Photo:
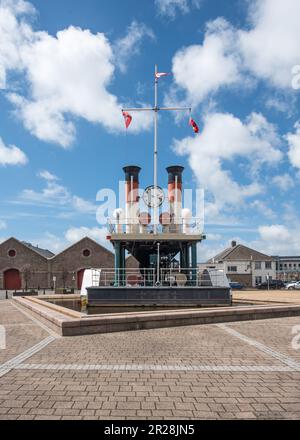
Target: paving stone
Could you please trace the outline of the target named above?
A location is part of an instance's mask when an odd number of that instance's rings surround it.
[[[268,320],[230,323],[228,327],[243,335],[270,348],[269,354],[214,325],[207,325],[87,336],[57,339],[27,360],[29,370],[15,369],[0,378],[0,419],[98,419],[104,420],[173,419],[180,418],[189,420],[196,419],[300,419],[300,370],[284,371],[288,359],[300,363],[300,354],[290,348],[291,329],[293,325],[299,325],[299,317]],[[17,311],[8,302],[3,301],[0,308],[0,324],[9,321],[15,325],[8,328],[8,335],[12,342],[8,353],[0,353],[0,363],[10,359],[38,343],[48,336],[46,331]],[[107,370],[64,370],[66,364],[85,366],[106,365]],[[154,366],[136,371],[128,368],[134,366]],[[170,368],[159,372],[153,368],[164,366]],[[30,365],[40,365],[42,369],[30,368]],[[198,365],[203,367],[201,371],[194,370]],[[280,353],[279,357],[274,357],[273,352]],[[182,370],[176,370],[174,366],[179,366]],[[119,365],[123,370],[113,368]],[[259,371],[252,370],[259,365]],[[266,370],[271,366],[275,371]],[[234,371],[237,366],[242,371]],[[23,325],[29,321],[31,326]],[[45,365],[54,369],[45,369]]]

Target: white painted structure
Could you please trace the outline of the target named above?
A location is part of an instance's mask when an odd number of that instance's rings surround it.
[[[232,247],[225,250],[221,253],[207,262],[199,265],[200,270],[209,269],[225,270],[224,271],[230,281],[234,282],[236,281],[241,283],[248,287],[256,287],[258,284],[277,279],[276,265],[276,261],[270,257],[259,252],[242,245],[237,245],[237,242],[232,242]]]

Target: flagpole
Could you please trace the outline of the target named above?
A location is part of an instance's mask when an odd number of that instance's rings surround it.
[[[154,111],[154,195],[154,199],[155,203],[153,208],[154,210],[154,217],[153,221],[154,225],[154,234],[158,234],[159,214],[159,206],[156,206],[157,202],[158,175],[158,111],[189,111],[191,116],[192,107],[158,107],[158,81],[161,76],[166,76],[169,74],[158,74],[158,66],[156,63],[155,68],[155,75],[154,94],[155,92],[154,101],[154,108],[122,108],[123,115],[125,118],[124,112],[145,112]],[[131,119],[128,125],[130,125]],[[196,134],[195,128],[193,126],[195,132]]]
[[[154,197],[155,201],[154,212],[154,234],[157,234],[158,218],[158,207],[156,206],[157,202],[157,198],[158,176],[158,80],[157,75],[158,71],[158,67],[159,66],[155,65],[155,94],[154,117]]]

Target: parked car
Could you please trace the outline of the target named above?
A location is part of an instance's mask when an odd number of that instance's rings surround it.
[[[236,290],[240,290],[244,289],[245,286],[241,283],[237,282],[231,282],[229,283],[231,288],[232,289]]]
[[[267,282],[260,283],[257,287],[258,289],[265,290],[269,288],[270,289],[274,290],[278,289],[282,289],[285,288],[285,285],[283,281],[279,280],[270,280],[269,282],[265,281]]]
[[[289,290],[300,290],[300,281],[294,281],[296,282],[291,282],[286,285],[286,289]]]

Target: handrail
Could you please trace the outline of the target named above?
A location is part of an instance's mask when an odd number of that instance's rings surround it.
[[[146,268],[136,269],[132,268],[120,269],[109,268],[95,269],[90,269],[92,272],[92,287],[156,287],[175,287],[179,288],[190,287],[229,287],[229,283],[226,275],[224,271],[215,269],[203,270],[196,268],[188,267],[190,268],[164,268],[160,269],[160,282],[157,284],[157,272],[156,268]]]
[[[146,225],[140,224],[139,220],[136,218],[129,219],[120,221],[110,217],[107,221],[107,228],[109,233],[113,234],[117,233],[121,234],[126,233],[147,234],[152,234],[154,230],[154,225],[152,224]],[[167,225],[163,225],[161,224],[157,225],[157,232],[162,233],[182,233],[188,235],[203,234],[204,228],[203,218],[193,218],[187,222],[181,218]]]

